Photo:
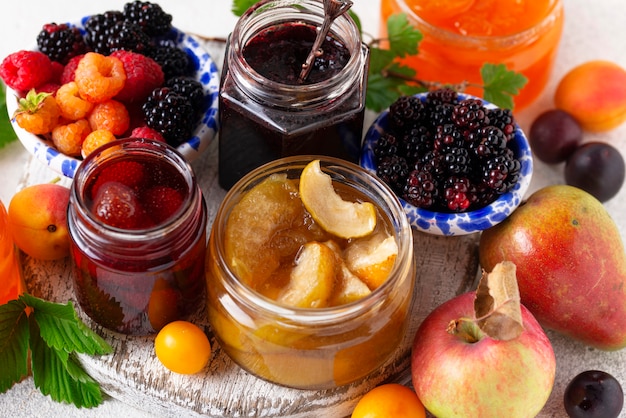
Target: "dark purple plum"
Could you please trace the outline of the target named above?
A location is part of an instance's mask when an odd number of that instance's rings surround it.
[[[564,161],[574,152],[581,142],[583,137],[583,132],[578,122],[568,113],[562,110],[556,109],[552,109],[540,114],[532,123],[528,133],[528,138],[532,151],[539,160],[549,164],[556,164]]]
[[[574,377],[565,389],[564,398],[564,406],[567,413],[570,418],[617,418],[622,410],[624,401],[624,396],[622,388],[619,382],[610,374],[606,372],[597,370],[589,370],[581,373]]]
[[[585,190],[602,202],[609,200],[617,194],[623,185],[625,176],[625,165],[623,157],[618,150],[609,144],[598,142],[592,142],[579,146],[567,160],[564,172],[566,184]]]

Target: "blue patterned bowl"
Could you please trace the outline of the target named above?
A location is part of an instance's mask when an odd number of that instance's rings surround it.
[[[431,234],[449,236],[470,234],[484,230],[499,223],[507,217],[520,205],[530,184],[533,170],[533,163],[530,146],[526,137],[522,130],[516,125],[515,138],[508,144],[521,164],[521,168],[519,180],[512,190],[502,195],[496,200],[487,206],[476,210],[460,213],[453,213],[435,212],[414,206],[399,198],[406,213],[410,223],[415,229]],[[378,141],[387,128],[388,110],[384,110],[376,119],[366,133],[360,154],[360,165],[375,175],[377,166],[374,150]],[[459,100],[474,97],[469,95],[459,94]],[[426,92],[415,95],[424,101],[426,97]],[[495,108],[496,106],[483,100],[487,108]]]
[[[195,38],[173,27],[166,37],[183,50],[191,57],[194,69],[194,76],[203,86],[207,103],[206,110],[202,116],[191,138],[177,146],[177,150],[189,161],[195,160],[208,146],[218,131],[218,121],[217,116],[218,108],[219,74],[217,67],[209,55]],[[65,155],[57,150],[52,142],[42,136],[34,135],[19,127],[13,118],[12,126],[18,138],[26,149],[37,159],[65,177],[72,178],[82,159]],[[6,97],[7,111],[10,117],[17,108],[17,93],[7,88]],[[71,23],[69,24],[82,29],[86,20],[90,17],[86,16],[79,24]]]

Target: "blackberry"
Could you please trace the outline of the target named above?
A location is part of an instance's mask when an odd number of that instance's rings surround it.
[[[172,45],[166,44],[160,44],[162,45],[157,45],[149,56],[157,62],[161,66],[165,80],[179,76],[190,76],[192,73],[191,61],[187,53],[183,50]]]
[[[437,181],[430,172],[422,170],[414,170],[407,176],[406,184],[403,190],[402,197],[404,199],[409,203],[415,206],[426,209],[435,207],[437,205],[439,194]]]
[[[177,146],[191,137],[195,124],[194,110],[189,100],[185,97],[167,87],[160,87],[152,91],[152,92],[142,107],[143,114],[146,122],[149,127],[161,133],[166,140],[170,145]]]
[[[377,176],[388,185],[390,186],[397,195],[401,195],[409,172],[409,167],[405,158],[397,155],[391,155],[383,158],[377,165]]]
[[[504,153],[505,154],[495,156],[484,163],[483,169],[482,182],[498,194],[503,194],[510,190],[515,184],[518,178],[519,172],[519,162],[514,160],[511,155]]]
[[[389,126],[391,130],[397,133],[403,133],[419,125],[426,118],[427,114],[425,106],[419,98],[414,96],[402,96],[390,106],[388,115],[389,119]]]
[[[515,120],[512,111],[509,109],[497,108],[487,109],[487,116],[491,125],[495,126],[501,130],[505,135],[508,141],[512,140],[515,135]]]
[[[396,136],[388,132],[384,132],[379,139],[374,150],[374,151],[378,164],[383,158],[399,154],[399,142]]]
[[[453,104],[445,103],[438,103],[430,108],[429,121],[429,125],[431,129],[436,130],[438,126],[451,122],[452,114],[454,110],[455,106]]]
[[[458,102],[458,93],[454,90],[450,88],[443,88],[431,91],[426,95],[426,104],[432,108],[438,105],[445,104],[456,105]]]
[[[164,86],[169,88],[187,98],[195,109],[196,115],[205,110],[205,96],[202,84],[197,80],[190,77],[182,76],[177,76],[168,79],[165,83]]]
[[[43,26],[37,37],[37,43],[38,49],[52,60],[60,63],[64,65],[72,58],[87,52],[87,45],[79,29],[65,24],[48,23]]]
[[[451,147],[443,154],[442,161],[447,172],[453,174],[468,174],[470,170],[470,163],[471,165],[470,155],[469,151],[463,147]]]
[[[123,21],[121,22],[117,22],[111,29],[107,43],[110,53],[119,50],[124,50],[133,52],[148,56],[150,55],[154,47],[151,37],[146,34],[139,25],[133,23],[131,22]]]
[[[124,16],[122,12],[113,10],[100,14],[95,14],[89,17],[85,23],[86,41],[89,47],[95,52],[105,55],[109,55],[111,51],[109,45],[109,41],[113,33],[112,31],[116,24],[124,21]]]
[[[452,115],[452,120],[456,126],[462,129],[465,135],[466,135],[473,131],[479,127],[489,124],[489,121],[487,117],[487,113],[483,103],[480,99],[469,98],[460,101],[454,108]]]
[[[444,183],[444,201],[447,209],[453,212],[461,212],[465,211],[476,201],[475,188],[467,177],[450,176]]]
[[[470,143],[470,147],[476,156],[481,157],[490,157],[502,154],[506,148],[507,143],[507,139],[504,133],[498,128],[494,126],[488,126],[478,129],[467,138]]]
[[[433,136],[431,132],[427,127],[422,125],[423,126],[416,127],[407,132],[400,141],[399,152],[403,155],[410,161],[414,161],[425,154],[427,152],[433,148]]]
[[[152,37],[163,35],[170,31],[172,19],[171,15],[163,11],[160,5],[154,3],[135,0],[124,5],[123,13],[126,21],[136,24],[148,35]]]
[[[462,146],[463,138],[462,134],[456,126],[452,124],[448,123],[443,125],[438,126],[436,132],[434,136],[433,149],[439,153],[443,153],[447,152],[451,148],[456,148]]]

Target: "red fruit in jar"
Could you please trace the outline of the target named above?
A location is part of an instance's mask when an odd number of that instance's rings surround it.
[[[96,217],[105,223],[116,228],[127,229],[141,229],[151,227],[152,223],[136,196],[134,191],[126,185],[116,182],[107,182],[100,187],[96,196],[93,202],[92,211]]]
[[[38,51],[20,50],[9,55],[4,59],[0,65],[0,77],[8,87],[18,91],[27,91],[38,87],[51,80],[52,72],[52,62],[46,55]]]
[[[138,191],[140,186],[146,178],[145,168],[141,163],[133,161],[127,160],[125,161],[120,161],[106,167],[99,173],[91,189],[91,195],[96,196],[101,186],[107,183],[112,182],[120,183],[132,189],[136,192]]]
[[[141,202],[156,224],[163,222],[173,216],[179,209],[183,202],[183,197],[180,192],[170,187],[157,185],[147,190],[142,196]]]

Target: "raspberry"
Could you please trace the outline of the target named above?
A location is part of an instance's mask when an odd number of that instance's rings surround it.
[[[142,164],[135,161],[128,160],[124,160],[108,166],[101,171],[99,173],[93,184],[90,192],[92,196],[95,196],[102,185],[109,182],[118,182],[132,189],[136,192],[138,192],[142,184],[146,179],[146,175],[144,167]]]
[[[60,78],[60,84],[66,84],[70,82],[75,80],[75,71],[80,61],[84,56],[84,54],[73,57],[69,60],[67,64],[63,68]]]
[[[162,142],[166,142],[165,138],[157,131],[147,126],[139,126],[132,130],[130,137],[137,138],[151,139]]]
[[[180,208],[183,202],[183,196],[176,190],[167,186],[159,186],[161,185],[150,188],[142,194],[141,201],[145,209],[151,216],[156,225],[172,217]]]
[[[105,56],[94,52],[88,52],[79,62],[75,72],[75,79],[81,96],[91,102],[96,103],[104,101],[112,98],[120,92],[124,86],[126,76],[122,62],[118,58]]]
[[[172,16],[164,12],[158,4],[136,0],[125,4],[124,7],[124,16],[126,20],[135,24],[142,28],[143,31],[150,36],[157,36],[165,34],[171,29]]]
[[[147,125],[161,133],[169,144],[176,146],[190,137],[195,126],[195,113],[191,104],[188,99],[166,87],[162,87],[154,90],[142,107]]]
[[[118,136],[124,134],[129,127],[130,121],[130,116],[125,106],[121,102],[111,99],[96,104],[88,117],[92,130],[108,130],[114,135]]]
[[[37,92],[40,93],[47,93],[52,95],[55,96],[60,86],[58,83],[54,82],[47,82],[37,88]]]
[[[35,89],[51,80],[52,70],[52,62],[46,55],[38,51],[20,50],[9,55],[4,59],[0,65],[0,77],[7,86],[17,91],[27,91]]]
[[[60,111],[54,97],[47,93],[37,93],[33,90],[30,90],[25,98],[20,98],[18,108],[13,116],[20,127],[29,132],[36,135],[41,135],[49,133],[55,128],[58,123],[60,115]]]
[[[93,202],[92,213],[104,223],[116,228],[125,229],[140,229],[152,226],[152,222],[141,205],[132,189],[118,182],[109,182],[102,185],[95,196]]]
[[[65,65],[72,57],[83,54],[87,51],[87,46],[78,28],[69,26],[65,24],[48,23],[43,26],[37,37],[37,45],[40,51],[47,55],[52,60]]]
[[[87,157],[89,154],[99,147],[105,144],[113,141],[117,139],[110,131],[103,129],[98,129],[90,132],[84,140],[81,147],[80,153],[83,158]]]
[[[57,91],[55,97],[60,109],[62,117],[68,120],[77,120],[86,118],[93,108],[94,104],[83,99],[80,95],[76,83],[72,81],[61,86]]]
[[[82,143],[91,131],[89,124],[86,119],[82,119],[63,125],[57,126],[52,132],[52,140],[58,151],[69,156],[80,156]]]
[[[149,94],[156,88],[161,86],[164,81],[164,75],[160,65],[150,58],[141,54],[128,51],[119,50],[112,53],[111,56],[118,58],[122,62],[126,75],[126,79],[124,87],[115,97],[115,99],[124,102],[130,103],[134,102],[143,103]]]

